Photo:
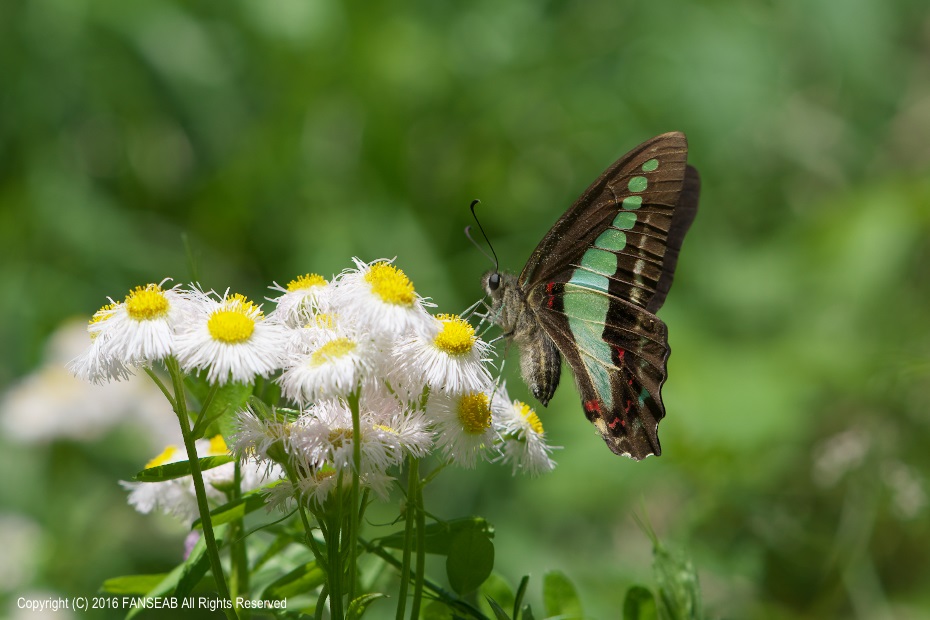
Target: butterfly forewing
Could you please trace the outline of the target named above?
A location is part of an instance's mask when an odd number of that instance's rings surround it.
[[[537,284],[556,280],[570,266],[571,270],[579,269],[578,280],[584,284],[584,272],[590,272],[596,281],[601,275],[611,280],[611,293],[645,308],[656,294],[663,269],[668,239],[686,174],[687,141],[682,133],[674,132],[661,135],[641,145],[613,164],[593,183],[558,221],[537,247],[520,276],[520,285],[526,290]],[[585,255],[591,246],[600,248],[604,251]]]

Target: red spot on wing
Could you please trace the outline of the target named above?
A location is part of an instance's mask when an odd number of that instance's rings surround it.
[[[550,282],[546,284],[546,291],[548,295],[547,306],[548,308],[552,308],[554,304],[554,296],[552,293],[555,284],[554,282]]]
[[[550,282],[546,284],[546,291],[548,294],[552,294],[552,291],[555,283],[554,282]]]
[[[613,345],[613,347],[617,354],[618,362],[622,362],[623,359],[625,354],[625,350],[621,348],[621,347],[617,345]]]
[[[595,399],[584,401],[583,406],[586,412],[591,413],[600,413],[601,409],[600,402]]]

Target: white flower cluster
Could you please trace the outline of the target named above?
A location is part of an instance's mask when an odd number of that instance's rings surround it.
[[[286,463],[297,478],[274,486],[271,497],[282,499],[296,494],[322,502],[339,483],[352,481],[354,441],[361,443],[360,483],[378,495],[385,496],[393,479],[388,471],[409,456],[417,458],[436,451],[455,464],[473,468],[479,458],[513,463],[514,469],[535,475],[555,467],[538,418],[528,406],[508,399],[504,386],[495,386],[490,372],[489,345],[477,337],[472,326],[460,317],[445,314],[431,315],[407,276],[387,259],[366,263],[355,259],[356,266],[328,281],[316,274],[301,276],[284,287],[276,284],[275,310],[266,315],[243,296],[150,285],[136,289],[122,303],[114,302],[97,312],[89,325],[93,345],[70,367],[77,376],[96,382],[125,378],[132,366],[148,365],[174,355],[184,372],[204,372],[209,383],[245,382],[275,374],[283,396],[298,409],[288,415],[276,409],[242,411],[239,417],[240,431],[232,441],[234,453],[271,464]],[[349,402],[359,402],[360,436],[355,437]]]

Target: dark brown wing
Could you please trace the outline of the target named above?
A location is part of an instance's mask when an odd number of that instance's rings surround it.
[[[682,191],[686,176],[687,141],[683,133],[673,132],[658,136],[638,146],[612,165],[591,185],[556,223],[536,248],[521,274],[519,281],[522,288],[528,290],[541,283],[553,281],[570,266],[578,266],[585,252],[606,229],[613,228],[624,231],[626,245],[618,252],[618,270],[610,275],[612,294],[646,309],[661,289],[659,305],[668,289],[660,287],[660,279],[670,284],[678,249],[696,208],[696,192],[685,201],[682,215],[676,215],[676,210],[682,202]],[[618,214],[628,213],[633,223],[630,228],[618,228]],[[671,240],[676,257],[666,264],[666,251]]]

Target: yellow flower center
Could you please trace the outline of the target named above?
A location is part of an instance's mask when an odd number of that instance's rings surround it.
[[[317,286],[324,286],[327,284],[327,280],[320,275],[315,273],[308,274],[302,275],[288,283],[287,288],[288,293],[298,290],[308,289]]]
[[[476,340],[474,328],[466,321],[455,315],[441,314],[435,317],[442,322],[443,328],[434,339],[434,343],[437,348],[451,356],[457,356],[464,355],[470,352]]]
[[[149,284],[144,287],[138,286],[126,296],[125,302],[129,316],[135,320],[142,321],[157,319],[166,316],[169,308],[169,302],[160,286],[156,284]]]
[[[222,435],[217,435],[210,439],[208,451],[208,455],[213,456],[219,456],[228,454],[229,451]]]
[[[476,435],[482,434],[491,426],[491,412],[487,395],[483,393],[471,393],[462,396],[458,404],[458,418],[464,431],[469,434]]]
[[[401,270],[387,263],[376,263],[370,267],[364,278],[371,286],[372,292],[378,296],[386,303],[402,306],[410,306],[414,303],[415,295],[413,284]]]
[[[519,408],[519,413],[526,421],[530,427],[537,435],[541,435],[545,432],[541,421],[533,409],[528,405],[520,401],[515,401],[514,405]]]
[[[156,467],[173,461],[175,455],[179,452],[179,448],[173,445],[169,445],[159,455],[152,459],[145,465],[145,469]]]
[[[215,340],[231,344],[237,344],[248,340],[254,331],[257,318],[262,319],[262,314],[255,304],[239,293],[226,300],[221,309],[214,311],[209,318],[207,325],[211,337]]]
[[[91,319],[89,321],[89,325],[93,325],[104,321],[111,317],[113,313],[112,311],[119,307],[119,302],[105,305],[95,312]]]
[[[337,338],[326,343],[311,354],[310,364],[313,366],[318,366],[343,356],[351,352],[357,347],[357,343],[348,338]]]
[[[316,326],[325,329],[334,329],[335,325],[335,319],[333,314],[327,313],[323,313],[316,315],[314,319]]]
[[[328,438],[330,443],[332,443],[333,447],[337,449],[343,446],[345,442],[353,440],[353,430],[350,428],[334,428],[330,430]]]

